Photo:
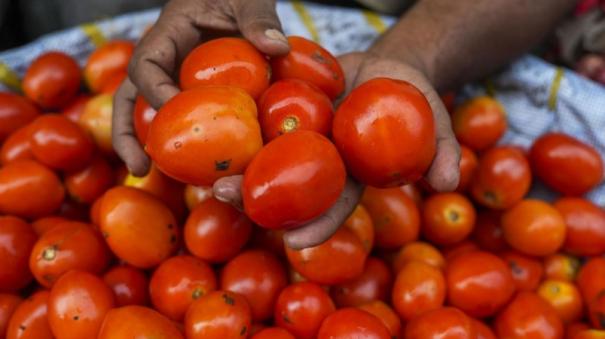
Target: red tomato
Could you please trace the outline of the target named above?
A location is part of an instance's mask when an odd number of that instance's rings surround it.
[[[385,339],[390,339],[391,335],[385,325],[375,316],[363,310],[355,308],[342,308],[326,317],[321,326],[316,339],[339,339],[362,338]]]
[[[506,113],[503,106],[495,99],[485,96],[479,96],[468,101],[456,109],[452,115],[452,126],[457,139],[463,144],[476,151],[481,151],[489,148],[497,142],[505,132],[507,127],[506,117]]]
[[[268,252],[260,250],[250,250],[241,253],[226,264],[221,273],[221,289],[243,295],[248,301],[251,308],[253,320],[258,321],[266,320],[272,316],[275,303],[280,293],[288,284],[286,272],[282,264],[275,256]]]
[[[327,136],[331,133],[333,109],[330,99],[320,90],[312,84],[296,79],[286,79],[274,83],[265,91],[259,100],[258,105],[259,120],[265,141],[269,142],[280,135],[298,130],[311,130]]]
[[[40,110],[28,100],[22,96],[10,93],[0,92],[0,143],[2,142],[14,132],[28,124],[40,115]]]
[[[592,330],[587,330],[580,332],[573,337],[573,339],[601,339],[605,338],[605,331],[590,329]]]
[[[508,249],[508,245],[506,242],[502,228],[500,224],[501,214],[499,211],[484,210],[478,213],[472,236],[473,240],[484,250],[492,252],[500,252]]]
[[[105,86],[107,81],[116,73],[125,72],[134,49],[134,44],[129,41],[124,41],[116,40],[107,42],[93,52],[89,57],[83,71],[86,83],[92,92],[97,93]]]
[[[394,273],[397,273],[408,263],[412,261],[419,261],[439,269],[443,269],[445,266],[445,260],[442,254],[435,247],[428,243],[418,241],[409,243],[403,246],[397,253],[392,264]]]
[[[390,334],[392,339],[398,339],[401,332],[401,321],[399,317],[392,308],[385,303],[378,300],[373,301],[359,306],[360,309],[365,311],[373,315],[382,321],[383,325],[387,328]]]
[[[116,256],[133,266],[140,268],[150,268],[158,265],[175,251],[179,234],[176,221],[169,208],[159,200],[146,192],[134,188],[124,187],[116,187],[107,191],[104,195],[101,203],[100,212],[101,217],[100,228],[109,246]]]
[[[33,278],[28,266],[28,259],[31,251],[36,241],[37,237],[31,226],[20,219],[12,216],[0,216],[0,292],[15,292],[26,286]]]
[[[38,57],[31,63],[24,76],[22,85],[25,95],[43,108],[48,109],[54,109],[62,107],[69,103],[75,96],[80,87],[80,70],[78,65],[73,58],[61,52],[52,51],[44,53]]]
[[[182,339],[183,335],[174,323],[159,313],[149,308],[140,306],[133,305],[116,308],[109,311],[105,317],[97,339],[119,339],[142,338],[159,338]]]
[[[258,122],[255,104],[251,97],[241,90],[234,87],[215,87],[201,87],[181,92],[163,105],[152,122],[148,132],[146,150],[159,168],[168,175],[180,181],[196,185],[212,185],[214,181],[222,177],[243,173],[245,168],[262,146],[262,139]]]
[[[126,70],[122,70],[114,73],[109,77],[108,77],[103,86],[100,90],[99,93],[114,95],[119,88],[123,81],[127,78],[128,74]]]
[[[241,38],[229,37],[224,37],[205,42],[191,51],[183,61],[180,70],[180,84],[182,89],[186,90],[207,85],[232,86],[240,88],[249,94],[252,98],[256,99],[269,87],[270,73],[270,67],[264,56],[249,42]]]
[[[406,185],[400,186],[400,189],[410,198],[415,202],[418,207],[421,207],[423,202],[423,198],[419,188],[414,184],[408,184]]]
[[[293,335],[286,330],[282,328],[278,327],[270,327],[272,328],[267,328],[263,329],[251,337],[251,339],[296,339]]]
[[[57,175],[46,167],[32,160],[21,160],[8,164],[0,169],[0,213],[9,214],[25,217],[34,218],[50,214],[59,208],[63,200],[65,192]]]
[[[236,339],[248,337],[247,336],[251,326],[251,310],[246,298],[239,294],[226,291],[214,291],[194,302],[189,308],[186,314],[184,323],[186,339]]]
[[[48,323],[47,312],[47,304],[49,292],[44,290],[35,293],[21,303],[17,307],[9,321],[5,339],[55,339]]]
[[[346,171],[342,160],[333,144],[325,137],[315,132],[299,130],[285,135],[272,141],[263,148],[252,161],[246,170],[242,185],[242,195],[245,212],[255,223],[263,227],[274,229],[279,228],[293,228],[304,224],[319,216],[334,204],[344,189],[346,178]]]
[[[100,229],[100,226],[99,228],[101,218],[100,209],[102,201],[103,195],[97,199],[91,206],[89,212],[89,218],[91,222],[95,228]]]
[[[579,291],[573,283],[553,280],[545,280],[540,286],[537,291],[537,294],[545,300],[554,308],[556,312],[566,325],[567,324],[578,320],[582,317],[583,307],[582,298]]]
[[[554,203],[554,207],[559,211],[565,220],[566,228],[566,235],[564,247],[565,251],[576,255],[585,256],[599,255],[605,252],[605,211],[598,206],[587,200],[580,198],[569,197],[560,199]]]
[[[148,279],[143,271],[127,265],[118,265],[108,270],[103,276],[104,281],[113,291],[115,296],[116,306],[120,307],[132,305],[146,305],[148,301]]]
[[[276,57],[271,60],[271,65],[273,73],[273,79],[278,80],[294,78],[306,81],[316,86],[324,92],[332,100],[338,97],[344,91],[345,85],[345,80],[343,70],[335,57],[329,52],[316,43],[302,37],[294,36],[289,36],[288,40],[290,47],[290,51],[287,55],[280,57]]]
[[[347,228],[357,236],[362,242],[364,247],[369,254],[373,248],[375,233],[374,226],[371,218],[369,214],[363,205],[358,204],[351,215],[344,222],[343,226]]]
[[[215,263],[225,262],[233,258],[242,248],[247,243],[252,231],[252,224],[248,218],[229,204],[219,201],[212,197],[194,207],[187,219],[184,229],[184,239],[188,250],[197,257],[210,262]]]
[[[481,321],[476,319],[472,319],[477,335],[477,339],[497,339],[491,328],[485,323]]]
[[[544,275],[544,269],[540,261],[533,258],[514,251],[509,251],[502,254],[502,257],[507,263],[510,268],[515,286],[518,291],[533,291],[537,289]]]
[[[141,145],[145,145],[150,125],[154,118],[157,113],[157,111],[150,106],[142,95],[138,95],[136,99],[133,114],[134,126],[137,137]]]
[[[587,261],[581,268],[578,274],[576,282],[586,304],[589,305],[605,290],[605,259],[601,257],[596,257]]]
[[[108,311],[114,307],[114,296],[112,290],[99,278],[87,272],[72,270],[59,278],[51,289],[48,301],[48,319],[52,331],[55,337],[69,339],[96,338],[104,318]]]
[[[30,125],[28,124],[18,129],[8,136],[1,146],[0,153],[0,162],[4,165],[14,161],[20,160],[35,159],[31,151],[31,134]]]
[[[536,294],[529,292],[520,292],[498,316],[495,321],[495,329],[498,337],[504,339],[509,338],[526,339],[541,338],[548,339],[563,338],[564,329],[563,324],[557,313],[553,307]]]
[[[108,94],[99,94],[88,101],[82,114],[79,119],[78,123],[87,133],[91,135],[97,146],[106,154],[113,155],[113,151],[111,129],[112,128],[113,96]]]
[[[375,300],[387,301],[391,291],[393,277],[388,266],[381,260],[370,256],[366,261],[364,271],[357,277],[342,284],[336,285],[331,287],[331,294],[334,301],[339,308],[348,307],[359,306]]]
[[[411,261],[401,268],[396,277],[391,298],[392,304],[399,315],[404,321],[408,321],[428,311],[440,308],[443,304],[446,296],[446,288],[444,276],[439,269],[419,261]]]
[[[185,201],[187,206],[190,211],[193,210],[196,205],[204,201],[213,197],[214,193],[212,187],[208,186],[202,186],[186,185],[184,193],[185,197]]]
[[[588,304],[588,315],[592,326],[601,330],[605,329],[605,294],[600,293],[592,302]],[[581,316],[581,302],[576,299],[575,302],[579,305],[573,305],[574,307],[573,311],[575,311],[575,307],[580,307],[580,309],[576,311],[579,312],[572,315],[577,316]],[[572,309],[567,308],[566,311],[572,311]]]
[[[463,145],[462,144],[460,148],[461,152],[461,156],[459,164],[460,174],[459,183],[456,191],[461,193],[466,192],[475,174],[476,170],[478,166],[478,159],[475,153],[469,148]]]
[[[91,100],[91,96],[86,94],[80,94],[75,98],[62,110],[61,114],[73,122],[78,123],[81,115],[84,113],[87,103]]]
[[[23,301],[19,296],[12,294],[8,294],[0,293],[0,335],[3,339],[7,331],[10,319],[20,303]]]
[[[466,315],[461,311],[452,307],[443,307],[425,313],[415,318],[408,323],[405,330],[405,339],[425,339],[429,338],[450,339],[475,339],[477,336],[473,320]]]
[[[69,221],[69,219],[59,216],[48,216],[35,220],[31,225],[34,231],[39,237],[51,229],[60,224]]]
[[[442,253],[444,256],[447,264],[451,261],[457,256],[461,254],[478,251],[480,250],[478,246],[473,242],[468,240],[466,240],[456,244],[442,248]]]
[[[472,231],[475,224],[476,214],[475,210],[471,202],[464,196],[458,193],[439,193],[431,196],[423,202],[423,219],[422,230],[424,237],[433,243],[441,245],[450,245],[464,240]]]
[[[556,280],[574,282],[580,268],[580,261],[575,257],[569,255],[561,254],[555,254],[544,258],[544,265],[545,277],[548,279],[552,279]]]
[[[351,174],[364,184],[379,187],[390,187],[418,181],[429,167],[435,154],[436,143],[434,122],[431,108],[425,96],[415,87],[407,82],[385,78],[378,78],[366,82],[355,89],[346,97],[336,111],[333,123],[333,138]]]
[[[590,190],[603,181],[603,161],[599,153],[593,147],[565,134],[557,133],[547,133],[536,140],[533,145],[530,151],[530,160],[536,176],[544,182],[550,187],[566,195],[580,195]]]
[[[305,339],[315,338],[323,320],[330,314],[335,311],[335,307],[330,297],[322,287],[316,284],[308,282],[298,282],[290,285],[282,290],[277,299],[274,311],[274,318],[276,325],[286,329],[298,338]]]
[[[106,160],[101,156],[97,156],[85,167],[78,171],[67,174],[65,178],[65,185],[70,196],[77,201],[84,203],[91,204],[97,199],[110,187],[114,184],[114,175],[113,170]]]
[[[568,339],[575,339],[575,336],[585,331],[590,329],[588,325],[584,323],[578,322],[574,322],[576,323],[569,324],[566,328],[566,334],[565,338]],[[586,339],[593,339],[589,337],[587,338],[583,338]]]

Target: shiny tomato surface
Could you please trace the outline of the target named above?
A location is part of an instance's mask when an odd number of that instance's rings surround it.
[[[110,310],[106,315],[99,333],[97,339],[117,339],[140,338],[177,339],[182,339],[183,335],[176,324],[152,309],[140,306],[125,306]]]
[[[91,91],[95,93],[100,92],[110,79],[117,73],[125,72],[126,71],[132,54],[134,50],[134,45],[131,41],[115,40],[104,44],[94,51],[89,57],[83,71],[85,81]]]
[[[18,129],[26,125],[40,115],[40,110],[30,101],[26,98],[19,95],[5,92],[0,92],[0,142],[4,141],[12,133]]]
[[[56,109],[66,105],[74,98],[80,87],[81,76],[79,67],[76,61],[71,57],[61,52],[51,51],[41,55],[34,60],[28,68],[24,76],[22,85],[25,95],[41,107],[47,109]]]
[[[37,239],[36,234],[28,223],[16,217],[10,216],[0,216],[0,292],[15,292],[26,286],[33,279],[32,274],[28,266],[28,259],[31,251]]]

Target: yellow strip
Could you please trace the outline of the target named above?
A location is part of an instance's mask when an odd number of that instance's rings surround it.
[[[374,28],[379,34],[381,34],[386,31],[387,27],[380,16],[373,12],[368,10],[363,10],[363,14],[368,24]]]
[[[564,72],[563,68],[559,67],[557,67],[555,76],[553,80],[553,82],[551,86],[550,91],[548,102],[549,109],[552,111],[556,109],[558,94],[560,86],[564,73]]]
[[[491,79],[492,78],[489,78],[485,80],[485,82],[486,94],[491,97],[495,97],[496,92],[494,83],[493,82]]]
[[[147,178],[143,177],[136,177],[129,173],[127,177],[124,180],[123,185],[125,186],[139,188],[143,183],[143,181]]]
[[[82,30],[88,37],[96,48],[100,46],[106,42],[106,38],[105,37],[97,25],[93,23],[88,23],[80,26]]]
[[[297,13],[305,26],[310,33],[313,41],[320,44],[320,39],[319,34],[316,28],[312,18],[310,14],[305,7],[303,3],[299,0],[294,0],[290,3],[292,3],[294,9]]]
[[[19,76],[11,69],[4,63],[0,62],[0,82],[4,84],[12,89],[17,91],[21,91],[21,82]]]

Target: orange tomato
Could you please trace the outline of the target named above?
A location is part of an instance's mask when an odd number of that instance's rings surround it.
[[[0,292],[15,292],[26,286],[33,278],[28,266],[28,258],[37,238],[36,234],[29,224],[18,218],[11,216],[0,216]]]
[[[594,257],[586,262],[580,269],[577,278],[576,283],[584,299],[585,304],[589,305],[599,296],[605,291],[605,259],[601,257]]]
[[[499,211],[484,210],[479,212],[477,215],[475,226],[473,230],[472,239],[483,249],[492,252],[500,252],[508,249],[508,245],[505,240],[503,231],[500,224],[501,214]]]
[[[444,303],[446,295],[446,284],[443,274],[439,269],[419,261],[411,261],[404,266],[398,273],[396,277],[392,292],[391,300],[394,307],[398,314],[404,321],[408,321],[426,312],[440,308]]]
[[[477,244],[469,240],[465,240],[456,244],[441,248],[441,251],[447,263],[448,263],[456,257],[461,254],[472,252],[479,251],[480,249]]]
[[[74,98],[69,104],[65,106],[61,112],[61,114],[73,122],[78,123],[80,117],[84,112],[86,105],[90,100],[91,96],[87,94],[80,94]]]
[[[282,328],[278,327],[269,327],[271,328],[267,328],[263,329],[251,337],[251,339],[296,339],[293,335],[286,330]]]
[[[317,339],[340,339],[359,338],[390,339],[391,337],[389,331],[379,318],[363,310],[355,308],[342,308],[327,316],[323,322],[318,332]]]
[[[236,293],[225,291],[214,291],[199,299],[192,304],[187,311],[184,323],[186,339],[235,339],[247,336],[251,326],[251,310],[246,298]]]
[[[366,261],[364,271],[358,276],[342,284],[331,286],[331,295],[336,305],[341,308],[357,306],[376,300],[386,301],[390,295],[393,279],[389,267],[381,260],[370,256]]]
[[[102,87],[99,91],[99,93],[114,95],[124,80],[127,78],[128,74],[126,70],[122,70],[124,71],[119,71],[112,74],[107,79]]]
[[[22,86],[26,96],[43,108],[48,109],[54,109],[59,108],[67,104],[74,98],[80,87],[80,70],[76,61],[71,57],[61,52],[51,51],[38,56],[29,66],[24,76]]]
[[[547,279],[551,279],[572,282],[576,280],[576,277],[580,268],[580,261],[575,257],[561,253],[557,254],[551,255],[544,258],[544,266],[545,276]]]
[[[353,232],[362,242],[365,248],[368,253],[372,250],[374,243],[374,239],[375,235],[373,222],[367,210],[362,204],[358,204],[351,215],[346,219],[343,225]]]
[[[89,218],[95,228],[100,229],[99,227],[101,218],[100,211],[101,204],[103,196],[102,194],[100,197],[95,200],[91,206],[89,212]]]
[[[566,228],[566,237],[564,247],[565,251],[576,255],[585,256],[599,255],[605,252],[605,211],[598,206],[587,200],[580,198],[566,197],[558,200],[554,203],[554,207],[559,211],[565,220]]]
[[[461,152],[461,156],[459,164],[460,174],[459,183],[456,191],[461,193],[466,192],[472,180],[476,170],[478,166],[478,159],[475,153],[469,148],[463,145],[462,144],[460,148]]]
[[[572,338],[575,339],[601,339],[605,338],[605,331],[592,329],[590,330],[586,330],[578,333]]]
[[[21,160],[34,159],[31,149],[31,131],[28,124],[14,131],[13,133],[9,135],[1,146],[0,153],[0,163],[4,165],[14,161]]]
[[[144,98],[143,96],[139,95],[136,98],[133,114],[134,126],[136,135],[141,145],[145,145],[150,125],[154,118],[157,113],[157,111],[151,107]]]
[[[506,261],[511,271],[515,286],[518,291],[533,291],[537,289],[544,275],[544,269],[541,262],[537,259],[530,257],[514,251],[509,251],[502,254],[502,258]]]
[[[208,186],[202,186],[186,185],[184,192],[185,198],[185,202],[187,206],[190,211],[194,209],[196,205],[204,201],[213,197],[214,195],[212,187]]]
[[[107,271],[103,276],[104,281],[113,291],[115,296],[116,306],[120,307],[132,305],[146,305],[149,299],[148,292],[148,279],[146,275],[143,271],[127,265],[117,265]]]
[[[28,124],[40,115],[40,110],[27,99],[19,95],[5,92],[0,92],[0,143],[6,140],[10,135]]]
[[[555,310],[564,323],[567,324],[578,320],[582,317],[583,309],[582,297],[574,284],[570,282],[551,280],[545,280],[540,286],[536,293],[549,303]]]
[[[397,252],[392,265],[394,273],[398,273],[408,262],[415,261],[420,261],[442,270],[445,266],[445,259],[438,249],[428,243],[418,241],[416,242],[412,242],[405,245]]]
[[[450,307],[443,307],[425,313],[411,320],[407,325],[405,331],[405,339],[425,339],[429,338],[452,339],[475,339],[477,335],[472,319],[456,308]]]
[[[400,189],[409,197],[420,207],[421,207],[423,200],[422,193],[421,193],[419,188],[414,184],[408,184],[406,185],[400,186]]]
[[[182,339],[183,335],[174,323],[156,311],[146,307],[133,305],[116,308],[109,311],[106,315],[99,333],[97,339],[117,339],[140,338],[159,338]]]
[[[43,290],[34,293],[28,298],[23,301],[15,310],[8,324],[6,335],[6,339],[55,339],[48,323],[47,310],[48,297],[50,292]]]
[[[452,126],[457,139],[463,144],[476,151],[481,151],[487,149],[496,144],[505,132],[507,127],[505,108],[496,99],[486,96],[480,96],[472,99],[466,102],[457,108],[452,115]]]
[[[552,339],[563,338],[564,330],[563,324],[556,311],[550,304],[537,295],[531,292],[520,292],[497,317],[495,321],[495,328],[498,338],[507,338],[528,339],[537,338]]]
[[[600,293],[593,301],[588,304],[588,314],[590,322],[593,327],[601,330],[605,329],[605,293]]]
[[[398,339],[401,332],[401,320],[392,308],[385,303],[379,300],[375,300],[368,303],[359,306],[360,309],[365,311],[373,315],[382,321],[383,324],[389,331],[392,339]]]
[[[51,229],[60,224],[69,221],[69,219],[59,216],[47,216],[49,217],[44,217],[34,220],[31,225],[33,229],[39,237]]]
[[[91,204],[97,199],[110,187],[114,184],[114,175],[113,170],[106,160],[101,156],[97,155],[86,167],[78,171],[67,174],[65,178],[65,185],[68,192],[73,199],[79,202]]]
[[[567,325],[566,330],[566,334],[565,338],[568,339],[574,339],[576,335],[580,334],[580,333],[590,329],[588,325],[584,323],[580,322],[577,322]],[[588,338],[583,338],[586,339],[591,339],[590,337]]]
[[[424,201],[422,213],[423,217],[422,232],[425,238],[433,243],[441,245],[450,245],[464,240],[472,231],[475,224],[476,214],[475,210],[471,202],[464,196],[458,193],[439,193],[431,196]]]
[[[9,321],[15,311],[22,300],[18,295],[10,294],[0,293],[0,336],[4,337],[7,332]]]
[[[112,128],[113,96],[108,94],[99,94],[88,101],[82,114],[79,119],[78,123],[92,138],[100,150],[109,155],[113,155],[113,151],[111,131]]]
[[[89,57],[83,71],[85,80],[87,85],[93,93],[98,93],[115,74],[127,71],[128,64],[134,49],[134,44],[129,41],[116,40],[107,42],[95,50]]]
[[[476,331],[477,335],[477,339],[496,339],[496,337],[491,328],[485,323],[481,321],[476,319],[472,319],[474,327]]]

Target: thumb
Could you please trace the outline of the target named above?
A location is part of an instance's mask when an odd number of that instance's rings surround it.
[[[249,41],[262,52],[270,56],[277,56],[287,54],[290,48],[286,38],[282,31],[280,22],[276,12],[276,6],[275,1],[271,0],[254,1],[246,0],[240,0],[235,2],[234,7],[234,14],[239,29],[245,38]]]

